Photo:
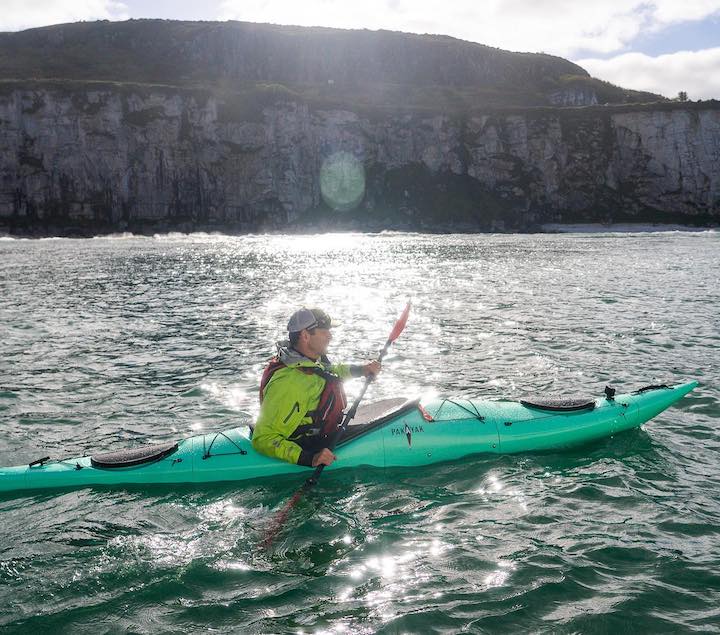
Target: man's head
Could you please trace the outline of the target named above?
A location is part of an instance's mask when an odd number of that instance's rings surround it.
[[[309,309],[302,308],[291,315],[287,328],[291,346],[304,355],[312,359],[316,359],[325,354],[332,338],[330,328],[338,324],[332,321],[329,315],[320,309],[316,308]]]

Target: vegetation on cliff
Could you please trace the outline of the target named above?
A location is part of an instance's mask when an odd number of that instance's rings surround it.
[[[295,27],[237,22],[190,22],[155,20],[132,20],[125,22],[99,22],[58,25],[11,33],[0,33],[0,79],[58,79],[160,84],[203,88],[225,92],[257,90],[267,96],[266,85],[280,87],[296,97],[334,107],[408,108],[461,110],[478,107],[577,105],[662,101],[661,96],[618,88],[589,76],[581,67],[561,58],[544,54],[516,53],[439,35],[417,35],[398,32]]]

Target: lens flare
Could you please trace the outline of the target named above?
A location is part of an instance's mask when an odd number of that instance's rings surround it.
[[[320,170],[320,185],[322,198],[329,207],[339,212],[347,212],[353,210],[362,201],[365,191],[365,174],[362,162],[348,152],[340,151],[329,156],[324,160]]]

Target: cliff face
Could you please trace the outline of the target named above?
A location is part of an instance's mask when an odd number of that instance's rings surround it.
[[[460,116],[407,113],[362,113],[313,107],[300,101],[286,100],[250,105],[211,92],[105,85],[23,85],[6,83],[0,91],[0,230],[21,233],[97,233],[102,231],[188,229],[243,231],[286,227],[288,223],[386,228],[526,229],[543,222],[638,221],[720,223],[720,103],[704,104],[532,109]],[[320,186],[321,167],[338,152],[354,158],[364,173],[365,192],[354,211],[330,212]]]

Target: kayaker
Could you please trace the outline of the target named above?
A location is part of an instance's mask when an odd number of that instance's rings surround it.
[[[333,452],[327,447],[342,418],[347,402],[342,382],[350,377],[375,376],[382,370],[380,362],[373,360],[360,365],[331,364],[326,355],[332,336],[330,329],[337,325],[324,310],[302,308],[291,315],[287,328],[289,340],[277,343],[278,354],[271,359],[263,373],[260,390],[261,409],[252,435],[252,445],[260,453],[295,464],[306,466],[330,465],[336,458]]]

